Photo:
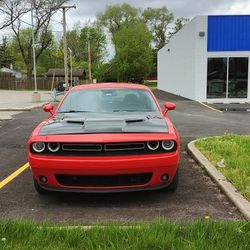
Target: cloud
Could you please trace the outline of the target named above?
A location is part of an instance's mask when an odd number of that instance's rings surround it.
[[[69,12],[71,18],[70,23],[73,21],[80,20],[84,23],[88,20],[92,20],[95,19],[96,15],[104,11],[105,11],[106,7],[111,5],[127,3],[135,7],[143,9],[147,7],[159,8],[160,7],[165,6],[173,13],[176,18],[181,17],[187,17],[191,18],[197,15],[214,14],[233,14],[250,13],[249,0],[230,0],[232,1],[224,0],[140,0],[136,1],[132,0],[82,0],[72,0],[71,3],[76,5],[77,9]]]

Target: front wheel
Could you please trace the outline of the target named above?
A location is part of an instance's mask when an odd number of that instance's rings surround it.
[[[38,184],[37,180],[33,177],[33,181],[35,189],[39,195],[40,194],[43,195],[48,194],[48,191],[44,189]]]

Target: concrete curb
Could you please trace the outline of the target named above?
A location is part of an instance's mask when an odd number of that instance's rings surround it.
[[[11,108],[0,108],[0,111],[31,111],[32,109],[41,107],[46,104],[50,102],[48,101],[46,102],[35,104],[22,108],[15,107]]]
[[[241,212],[248,221],[250,221],[250,202],[243,197],[230,182],[226,180],[225,176],[214,167],[209,161],[195,146],[196,139],[188,144],[188,150],[196,161],[206,168],[206,170],[209,175],[219,186],[222,190],[235,205]]]

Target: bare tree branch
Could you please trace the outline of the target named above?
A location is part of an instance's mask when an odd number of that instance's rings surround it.
[[[5,28],[9,26],[14,22],[24,15],[26,13],[30,11],[30,10],[31,9],[26,6],[28,5],[23,3],[27,1],[15,0],[1,0],[0,3],[0,16],[3,16],[3,20],[2,21],[1,19],[0,30]]]
[[[49,29],[50,22],[52,17],[55,13],[62,5],[69,0],[23,0],[25,1],[17,0],[14,1],[25,2],[27,6],[30,6],[29,11],[31,10],[31,6],[33,7],[34,15],[34,24],[33,28],[34,32],[36,47],[36,60],[38,60],[41,55],[50,45],[52,41],[52,35]],[[27,71],[28,76],[31,77],[33,68],[32,63],[32,47],[31,30],[25,30],[27,31],[24,35],[21,23],[24,21],[21,19],[22,15],[20,15],[17,19],[15,14],[10,13],[10,17],[11,25],[13,31],[15,35],[16,41],[22,56],[23,60],[26,65]],[[7,1],[11,2],[11,0],[3,0]]]

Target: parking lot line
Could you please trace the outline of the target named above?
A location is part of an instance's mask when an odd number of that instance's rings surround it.
[[[28,168],[29,168],[29,163],[27,163],[21,167],[14,172],[2,181],[0,183],[0,189],[2,188],[14,179],[25,170]]]
[[[205,103],[199,101],[200,104],[214,111],[218,112],[223,113],[223,111],[219,110],[209,106],[210,105],[206,105]]]

